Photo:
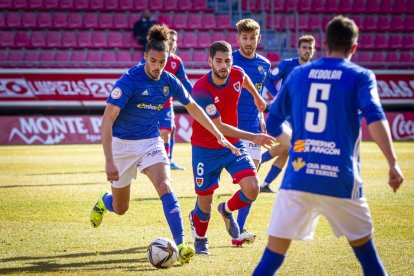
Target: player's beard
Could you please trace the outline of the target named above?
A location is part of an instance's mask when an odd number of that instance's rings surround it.
[[[241,48],[242,51],[245,56],[249,56],[249,57],[253,55],[256,49],[255,47],[251,46],[248,47],[246,46],[242,47]]]
[[[213,68],[213,72],[215,76],[221,79],[226,79],[228,77],[229,73],[230,72],[225,69],[217,70]]]
[[[300,58],[303,62],[307,63],[308,62],[311,60],[311,55],[310,54],[308,55],[301,55]]]
[[[162,72],[162,70],[153,70],[152,72],[151,70],[149,74],[152,79],[156,80],[160,79],[160,76]]]

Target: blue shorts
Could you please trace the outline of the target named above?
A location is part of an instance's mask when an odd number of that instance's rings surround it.
[[[220,174],[224,168],[231,174],[234,184],[238,184],[242,179],[248,176],[256,176],[257,173],[253,162],[242,142],[239,141],[234,145],[241,150],[241,155],[239,156],[234,155],[228,148],[216,149],[212,149],[195,146],[192,147],[192,163],[195,187],[196,194],[201,195],[209,195],[214,193],[214,190],[218,188],[220,179]]]
[[[159,129],[165,129],[170,131],[171,132],[173,130],[174,126],[174,121],[175,117],[173,107],[172,105],[171,107],[165,108],[160,111],[159,118]]]

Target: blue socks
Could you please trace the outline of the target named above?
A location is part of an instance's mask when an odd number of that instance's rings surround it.
[[[269,184],[280,174],[281,170],[281,169],[274,165],[272,165],[272,166],[266,177],[264,181],[265,182],[268,184]]]
[[[279,268],[282,264],[285,258],[285,255],[282,255],[271,251],[267,248],[266,248],[262,257],[262,258],[257,266],[253,272],[252,276],[261,276],[274,275],[275,273]]]
[[[184,230],[183,223],[180,206],[177,198],[174,193],[170,192],[165,194],[160,198],[162,202],[163,206],[164,213],[171,231],[174,240],[177,245],[184,243]]]
[[[237,222],[241,231],[242,229],[243,231],[245,223],[247,219],[247,217],[250,211],[250,209],[252,205],[251,204],[247,206],[238,210]]]
[[[263,163],[268,161],[272,159],[273,157],[271,156],[269,151],[266,151],[266,152],[262,154],[261,161]]]
[[[379,275],[387,275],[386,271],[377,253],[374,243],[373,243],[372,239],[365,244],[361,246],[356,247],[352,247],[355,254],[361,265],[365,276],[370,275],[376,276]]]
[[[113,200],[113,198],[112,194],[106,193],[102,198],[104,204],[107,210],[111,212],[114,212],[112,204]]]

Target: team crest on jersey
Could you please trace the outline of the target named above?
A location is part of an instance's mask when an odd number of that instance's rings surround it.
[[[115,87],[111,92],[111,98],[114,99],[119,99],[122,95],[122,91],[119,87]]]
[[[196,183],[198,187],[201,187],[203,184],[204,183],[204,179],[201,177],[196,177]]]
[[[218,103],[219,101],[219,99],[217,95],[214,100],[214,103]]]
[[[176,68],[177,64],[176,62],[171,62],[171,68],[174,69]]]
[[[263,74],[263,66],[258,66],[258,70],[260,74]]]
[[[207,114],[211,116],[215,114],[217,110],[215,105],[214,104],[210,104],[208,105],[207,105],[205,109]]]
[[[273,69],[271,73],[272,75],[276,76],[279,72],[279,68],[277,67]]]
[[[234,89],[238,92],[240,92],[241,87],[240,82],[237,82],[233,84]]]
[[[164,86],[163,88],[163,92],[166,97],[169,93],[169,87],[168,86]]]
[[[297,172],[301,169],[307,164],[305,163],[307,162],[303,161],[302,157],[298,157],[297,159],[292,162],[292,166],[293,166],[295,172]]]

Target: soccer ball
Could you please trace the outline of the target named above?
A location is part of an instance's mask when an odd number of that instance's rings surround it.
[[[172,266],[178,259],[178,249],[175,243],[169,239],[161,237],[156,239],[151,242],[147,249],[147,257],[150,262],[154,267],[159,268],[168,268]]]

